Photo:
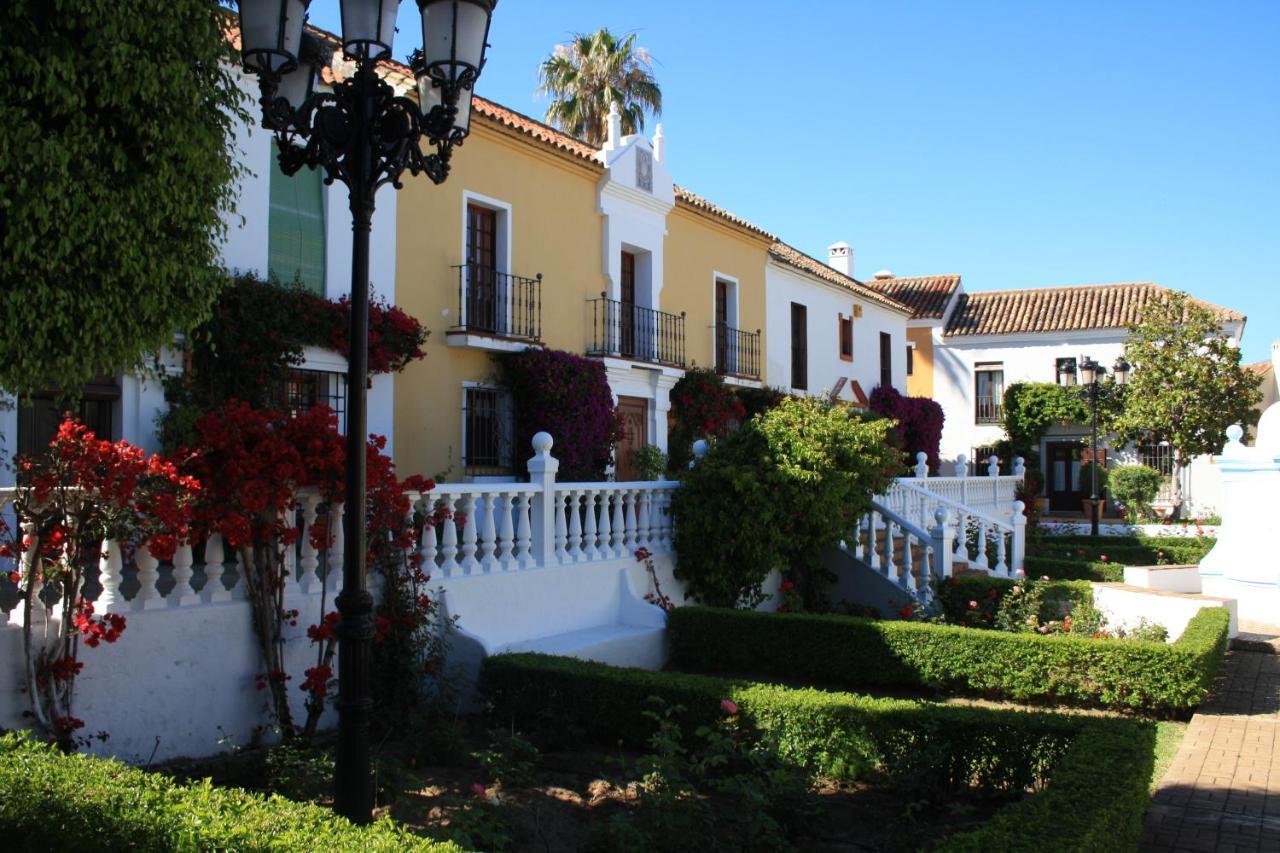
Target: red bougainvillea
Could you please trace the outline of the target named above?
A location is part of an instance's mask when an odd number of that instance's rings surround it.
[[[560,462],[559,479],[569,481],[596,481],[602,479],[613,458],[613,447],[619,432],[618,420],[604,367],[601,362],[560,351],[531,349],[505,355],[501,361],[505,382],[513,397],[515,410],[514,458],[521,461],[532,455],[530,440],[539,431],[547,431],[555,441],[553,453]]]
[[[913,467],[916,462],[916,454],[921,451],[926,453],[930,474],[937,475],[940,463],[939,452],[944,419],[944,414],[940,405],[930,398],[905,396],[892,387],[878,386],[872,392],[869,402],[871,411],[897,421],[896,430],[906,457],[905,464]]]
[[[84,667],[78,656],[80,644],[91,648],[116,642],[128,625],[124,616],[117,614],[94,615],[94,606],[81,596],[85,566],[97,558],[99,543],[105,538],[142,543],[159,559],[171,559],[179,541],[189,536],[193,509],[199,495],[199,484],[168,461],[127,444],[100,439],[78,420],[62,422],[47,451],[17,460],[17,488],[12,507],[22,523],[0,550],[5,557],[16,559],[18,569],[10,574],[22,600],[27,693],[35,726],[67,751],[76,745],[76,732],[85,723],[70,713],[75,679]],[[32,613],[39,608],[57,612],[57,619],[32,620]],[[58,603],[50,606],[40,594],[45,586],[56,589]],[[31,628],[40,621],[45,627],[37,633]]]
[[[687,467],[693,442],[699,439],[714,439],[723,437],[745,420],[746,410],[741,399],[726,385],[720,375],[709,369],[691,369],[675,384],[670,395],[674,421],[669,437],[669,457],[671,470],[677,473]]]

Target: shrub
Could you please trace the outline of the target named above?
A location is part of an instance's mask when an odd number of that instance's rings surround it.
[[[1098,464],[1087,462],[1080,466],[1078,478],[1078,489],[1087,496],[1093,494],[1093,470],[1097,471],[1096,493],[1100,498],[1105,495],[1109,477],[1109,472],[1104,463]]]
[[[671,409],[674,420],[669,437],[670,469],[678,474],[686,470],[692,457],[692,445],[695,440],[721,438],[744,421],[745,409],[740,399],[724,382],[722,376],[707,368],[689,369],[670,391]]]
[[[748,683],[712,677],[617,668],[571,659],[522,654],[489,657],[482,666],[482,684],[499,713],[525,719],[540,712],[549,726],[581,730],[602,743],[642,745],[651,726],[644,713],[656,696],[669,706],[683,706],[677,721],[683,727],[714,724],[725,698],[734,703],[744,729],[781,757],[834,776],[876,776],[898,786],[928,791],[943,798],[962,788],[1006,795],[1037,788],[1038,793],[1002,809],[982,828],[941,840],[937,849],[963,851],[1069,849],[1094,851],[1137,848],[1152,775],[1155,732],[1151,723],[945,705]]]
[[[633,450],[633,463],[641,480],[654,481],[662,479],[668,467],[668,455],[655,445],[648,445]]]
[[[774,408],[784,400],[789,398],[789,394],[784,390],[773,387],[756,388],[747,386],[735,387],[734,392],[744,407],[743,422],[751,419]]]
[[[672,611],[667,620],[673,666],[694,671],[789,678],[856,688],[866,686],[915,686],[1012,699],[1070,703],[1171,715],[1188,712],[1204,698],[1226,650],[1228,615],[1223,608],[1205,608],[1191,620],[1184,635],[1174,644],[1018,634],[913,622],[881,622],[843,616],[765,613],[686,607]]]
[[[511,390],[516,416],[514,440],[518,451],[528,450],[533,435],[540,431],[547,431],[555,441],[553,453],[560,462],[558,478],[563,481],[600,481],[613,460],[613,448],[619,432],[618,420],[605,369],[601,362],[561,351],[529,349],[521,352],[505,354],[500,359],[504,383]]]
[[[265,797],[236,789],[214,788],[208,781],[182,786],[163,776],[130,768],[120,762],[81,755],[64,756],[19,734],[0,736],[0,829],[10,850],[79,849],[101,842],[111,848],[147,851],[194,850],[238,850],[461,851],[454,845],[423,840],[385,818],[367,827],[357,827],[320,806],[292,802],[277,796]]]
[[[1110,479],[1111,495],[1113,499],[1131,511],[1131,519],[1151,516],[1151,506],[1159,492],[1164,479],[1160,472],[1146,465],[1135,464],[1118,467],[1111,472]]]
[[[1089,408],[1081,395],[1054,383],[1032,382],[1012,383],[1005,391],[1003,402],[1003,424],[1012,452],[1030,459],[1037,453],[1041,438],[1054,423],[1086,423],[1089,417]]]
[[[1116,583],[1123,582],[1123,564],[1107,562],[1073,559],[1065,557],[1027,556],[1024,562],[1024,571],[1030,576],[1046,576],[1061,580],[1079,580]]]
[[[939,449],[945,415],[940,404],[930,398],[905,396],[892,387],[878,386],[873,391],[868,402],[871,411],[892,419],[896,422],[895,431],[898,437],[898,445],[905,453],[905,464],[909,467],[916,463],[916,454],[922,451],[926,453],[930,474],[937,475],[940,466]]]
[[[951,578],[938,586],[936,600],[946,621],[952,624],[1007,630],[1014,630],[1014,620],[1025,624],[1026,617],[1033,616],[1040,622],[1059,620],[1076,606],[1093,602],[1091,583],[1084,580],[1019,581],[976,574],[968,574]],[[1008,600],[1009,593],[1016,586],[1030,590],[1039,603],[1034,608],[1026,601],[1019,602],[1021,613],[1015,614]],[[970,603],[976,603],[978,607],[970,607]]]
[[[869,422],[850,417],[846,410],[820,399],[787,399],[715,445],[704,459],[689,471],[673,499],[677,577],[686,582],[690,593],[705,603],[723,606],[759,603],[763,581],[773,569],[791,567],[807,606],[812,607],[819,591],[815,555],[823,547],[837,544],[853,520],[869,510],[870,495],[886,488],[898,461],[884,442],[889,421]]]

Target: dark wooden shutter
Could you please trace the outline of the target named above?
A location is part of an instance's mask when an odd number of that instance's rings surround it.
[[[791,308],[791,357],[792,363],[791,387],[807,391],[807,307],[793,302]]]
[[[307,290],[320,296],[325,295],[326,247],[322,176],[317,170],[305,168],[291,176],[282,173],[276,157],[272,155],[269,191],[268,245],[268,271],[271,276],[286,286],[299,281]]]
[[[887,388],[893,387],[892,366],[892,339],[890,333],[880,332],[880,386]]]
[[[620,305],[619,316],[620,353],[625,356],[634,356],[636,332],[635,325],[636,277],[636,259],[634,253],[623,251],[621,255]]]
[[[469,204],[467,212],[466,258],[467,270],[467,327],[483,331],[498,332],[499,302],[497,297],[496,276],[497,257],[496,252],[497,211],[474,204]]]

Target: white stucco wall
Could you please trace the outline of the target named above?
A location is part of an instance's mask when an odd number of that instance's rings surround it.
[[[853,401],[852,384],[856,380],[868,397],[880,381],[880,332],[889,332],[892,342],[892,374],[894,388],[906,393],[906,315],[883,307],[852,292],[771,260],[766,267],[766,316],[770,327],[766,345],[767,375],[775,379],[774,384],[793,392],[825,396],[844,378],[839,400]],[[807,309],[808,341],[808,390],[802,391],[786,387],[791,377],[791,302],[805,305]],[[840,359],[838,315],[852,316],[856,305],[861,307],[862,316],[853,318],[853,361]]]

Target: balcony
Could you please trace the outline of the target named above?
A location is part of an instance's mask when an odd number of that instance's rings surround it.
[[[1003,406],[1001,397],[980,396],[976,398],[975,413],[976,424],[1003,424]]]
[[[445,335],[450,346],[471,346],[489,349],[519,349],[529,344],[541,342],[541,273],[532,279],[470,264],[455,266],[458,278],[458,321]]]
[[[683,368],[685,364],[685,317],[662,312],[630,303],[606,298],[590,299],[593,331],[587,354],[598,356],[608,356]]]
[[[760,331],[748,332],[723,324],[714,325],[715,366],[716,372],[724,376],[755,381],[760,380]]]

